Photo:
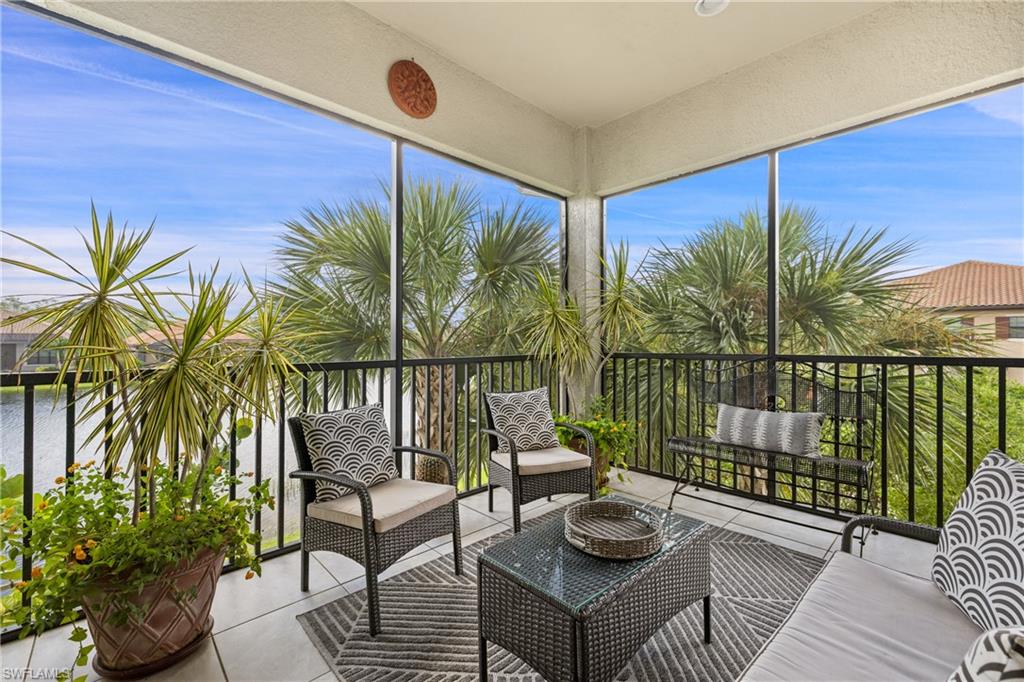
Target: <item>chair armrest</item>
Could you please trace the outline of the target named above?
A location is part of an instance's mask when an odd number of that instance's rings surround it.
[[[486,428],[480,428],[481,433],[493,436],[506,442],[508,446],[510,455],[511,472],[518,473],[518,453],[516,445],[514,441],[504,433],[496,429]],[[487,458],[490,459],[490,453]]]
[[[595,443],[592,433],[587,429],[578,425],[566,422],[555,422],[555,427],[563,428],[574,432],[584,437],[586,445],[586,453],[591,459],[593,464],[595,453]]]
[[[356,494],[359,498],[364,530],[369,530],[373,524],[373,518],[372,503],[367,485],[346,476],[301,470],[289,472],[289,478],[296,479],[329,482],[347,488]],[[303,499],[302,513],[304,518],[306,500]]]
[[[435,450],[411,446],[396,446],[392,448],[394,452],[405,452],[414,453],[418,455],[430,457],[442,460],[445,464],[447,468],[451,485],[455,485],[455,470],[454,465],[450,457],[445,454]]]
[[[863,515],[854,518],[847,522],[843,529],[841,544],[841,551],[850,553],[851,549],[854,530],[860,527],[868,527],[906,537],[931,543],[938,544],[940,529],[936,527],[879,516]]]

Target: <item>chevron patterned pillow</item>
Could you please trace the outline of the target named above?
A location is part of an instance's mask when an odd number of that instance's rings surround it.
[[[759,450],[811,457],[820,457],[821,429],[825,414],[818,413],[775,412],[736,407],[719,402],[717,418],[715,440],[719,442]]]
[[[998,450],[992,450],[982,461],[942,529],[931,572],[932,581],[975,623],[983,629],[1024,626],[1024,464],[1011,459]]]
[[[548,387],[542,387],[530,391],[510,393],[491,393],[485,395],[495,428],[508,436],[515,444],[518,451],[536,450],[560,446],[551,413]],[[497,452],[508,452],[507,442],[499,438]]]
[[[994,629],[985,632],[974,642],[960,665],[949,678],[947,682],[1005,682],[1024,680],[1024,627]]]
[[[344,475],[361,482],[369,487],[399,477],[392,450],[392,441],[381,404],[372,404],[367,406],[321,414],[305,414],[300,417],[314,472]],[[328,482],[316,481],[316,499],[321,502],[334,499],[352,493],[349,489]]]

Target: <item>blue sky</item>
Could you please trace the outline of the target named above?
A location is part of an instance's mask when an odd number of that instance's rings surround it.
[[[378,180],[389,177],[389,140],[278,102],[8,7],[2,7],[2,223],[5,229],[40,242],[80,264],[82,251],[75,228],[87,228],[90,198],[103,213],[113,210],[116,222],[141,228],[157,221],[149,255],[151,260],[192,245],[189,259],[200,268],[221,260],[221,272],[271,274],[281,223],[311,204],[378,192]],[[781,158],[781,199],[816,207],[834,232],[852,225],[890,228],[891,236],[915,239],[920,248],[908,266],[931,267],[971,258],[1024,264],[1024,88],[1016,87],[975,100],[785,152]],[[607,233],[610,240],[629,239],[637,256],[652,244],[678,244],[715,218],[733,216],[749,206],[764,207],[768,163],[761,158],[609,200]],[[412,173],[474,182],[487,202],[526,199],[558,223],[559,202],[522,196],[511,183],[423,152],[410,150],[405,167]],[[38,277],[4,269],[3,295],[49,295],[63,289]],[[26,258],[27,249],[5,238],[4,255]]]
[[[203,269],[220,260],[222,272],[240,273],[242,267],[258,277],[274,273],[274,250],[284,220],[297,216],[302,207],[379,193],[379,181],[390,177],[390,140],[278,102],[132,50],[2,6],[2,223],[6,230],[41,243],[78,263],[83,262],[80,238],[74,228],[88,228],[90,199],[103,214],[111,210],[117,223],[143,228],[156,221],[148,261],[192,245],[189,261]],[[488,204],[522,199],[544,211],[558,229],[560,202],[521,195],[514,184],[415,149],[405,156],[408,173],[473,182]],[[3,295],[47,295],[67,290],[37,276],[4,269]],[[25,247],[5,238],[4,255],[21,259],[31,254]]]
[[[887,236],[915,241],[918,250],[904,265],[911,269],[925,269],[973,259],[1024,265],[1024,87],[1018,86],[954,105],[799,147],[780,154],[780,202],[814,207],[827,224],[830,234],[840,234],[849,228],[887,228]],[[632,260],[638,261],[650,246],[679,244],[719,217],[735,217],[749,206],[766,210],[767,158],[761,157],[611,199],[607,204],[607,234],[609,241],[629,240]]]

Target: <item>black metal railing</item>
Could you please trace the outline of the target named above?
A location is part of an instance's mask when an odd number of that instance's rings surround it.
[[[878,395],[877,424],[869,425],[878,432],[872,449],[859,447],[860,425],[848,445],[838,432],[843,427],[837,419],[826,423],[823,455],[872,459],[873,494],[867,511],[941,526],[983,455],[995,446],[1024,460],[1024,385],[1007,378],[1010,372],[1024,373],[1024,358],[977,358],[789,355],[775,358],[776,367],[794,375],[804,374],[813,382],[816,372],[855,383]],[[701,372],[719,372],[744,361],[767,364],[765,356],[739,355],[618,353],[604,367],[603,390],[612,418],[634,421],[638,436],[628,464],[637,471],[675,479],[683,463],[666,448],[666,439],[676,436],[711,438],[714,434],[714,411],[698,398],[694,378]],[[782,477],[775,484],[771,501],[833,516],[849,516],[857,510],[840,502],[856,498],[842,489],[827,497],[815,495],[816,486]],[[702,463],[701,485],[744,495],[758,495],[742,488],[744,477],[724,462]]]
[[[397,395],[403,402],[402,423],[397,430],[405,444],[442,450],[456,461],[457,486],[462,497],[487,488],[488,441],[480,432],[484,424],[483,393],[494,391],[510,391],[549,386],[553,405],[559,405],[558,375],[551,363],[523,355],[404,360],[401,390],[391,388],[397,363],[385,360],[299,364],[287,387],[281,385],[276,419],[254,423],[250,437],[239,439],[234,428],[228,429],[231,473],[249,473],[257,484],[269,478],[278,503],[253,521],[261,539],[254,550],[266,559],[298,548],[300,488],[286,476],[296,466],[291,440],[286,437],[286,417],[300,411],[327,411],[378,402],[389,406]],[[59,387],[57,372],[0,373],[0,408],[3,412],[3,457],[9,475],[23,473],[22,502],[26,515],[32,514],[34,495],[46,489],[75,462],[102,457],[107,447],[105,442],[82,447],[85,436],[96,424],[76,425],[76,391],[69,378]],[[415,475],[415,462],[408,455],[399,464],[405,476]],[[31,572],[31,556],[25,556],[21,568],[27,577]],[[229,492],[233,498],[246,492],[233,486]],[[94,420],[113,419],[112,410]],[[86,374],[79,379],[86,384],[92,379]]]

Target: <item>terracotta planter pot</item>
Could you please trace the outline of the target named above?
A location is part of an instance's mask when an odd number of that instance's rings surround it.
[[[165,668],[184,658],[198,648],[212,629],[213,621],[209,614],[224,561],[226,550],[215,552],[206,550],[189,562],[182,562],[166,571],[162,578],[129,597],[131,602],[145,610],[145,616],[141,622],[114,623],[112,618],[113,606],[109,604],[103,609],[104,598],[120,589],[114,580],[98,587],[97,594],[83,601],[83,609],[96,647],[93,668],[104,677],[120,679],[140,677]],[[181,599],[180,595],[194,593],[194,598]]]
[[[609,477],[610,463],[608,453],[601,447],[595,444],[596,474],[596,487],[599,491],[609,484]],[[581,437],[574,437],[569,442],[569,447],[574,450],[581,453],[586,454],[586,441]]]

